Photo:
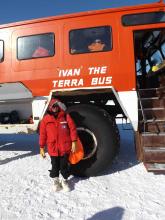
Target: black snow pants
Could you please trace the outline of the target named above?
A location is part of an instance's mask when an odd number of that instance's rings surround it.
[[[63,155],[65,156],[51,156],[52,171],[51,169],[50,172],[50,177],[52,178],[59,177],[59,174],[60,172],[64,179],[67,179],[69,177],[70,173],[68,163],[68,159],[69,155],[67,154]]]

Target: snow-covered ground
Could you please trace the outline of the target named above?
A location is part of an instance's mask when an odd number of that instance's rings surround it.
[[[0,135],[1,144],[0,147],[0,220],[57,220],[55,219],[70,220],[72,219],[77,220],[165,220],[165,175],[155,175],[151,173],[147,173],[143,165],[136,160],[133,141],[133,132],[129,130],[123,130],[119,125],[121,134],[121,150],[119,156],[112,165],[112,169],[101,176],[88,178],[80,178],[70,177],[70,181],[73,191],[65,193],[61,191],[56,193],[51,190],[52,182],[48,175],[48,169],[50,169],[50,160],[48,156],[45,160],[41,159],[39,155],[38,139],[37,135]]]

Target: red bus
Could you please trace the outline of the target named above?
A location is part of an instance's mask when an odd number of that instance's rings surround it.
[[[134,130],[137,156],[144,164],[149,171],[165,171],[165,116],[164,103],[165,97],[164,93],[165,83],[164,77],[165,69],[165,6],[162,0],[151,4],[94,11],[45,18],[13,23],[0,26],[0,133],[32,133],[38,130],[39,123],[46,111],[51,97],[57,97],[65,103],[67,110],[75,120],[80,137],[83,143],[85,154],[83,160],[73,166],[73,174],[91,176],[99,174],[111,166],[112,161],[119,151],[120,141],[119,132],[115,120],[119,116],[129,120]]]

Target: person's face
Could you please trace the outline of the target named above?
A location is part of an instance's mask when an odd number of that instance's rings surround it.
[[[56,114],[59,112],[59,106],[56,104],[55,103],[52,107],[52,112]]]

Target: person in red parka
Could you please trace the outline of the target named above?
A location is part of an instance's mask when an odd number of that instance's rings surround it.
[[[39,141],[40,149],[40,153],[43,158],[45,157],[45,146],[47,145],[48,154],[50,155],[51,160],[52,170],[50,170],[50,177],[55,179],[54,180],[54,190],[57,191],[61,189],[61,186],[65,191],[69,191],[70,189],[69,185],[67,180],[70,174],[69,171],[68,164],[68,160],[69,154],[72,150],[73,153],[76,149],[77,133],[76,127],[74,122],[69,114],[65,112],[66,108],[64,104],[57,99],[53,98],[50,102],[47,113],[43,118],[41,121],[40,126],[40,132]],[[59,179],[59,173],[61,173],[61,174],[63,178],[61,182]]]
[[[34,52],[32,55],[33,58],[37,57],[35,58],[40,57],[44,57],[49,56],[49,51],[43,47],[39,46]]]

